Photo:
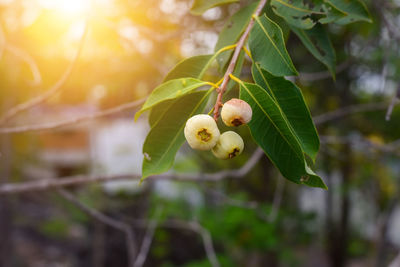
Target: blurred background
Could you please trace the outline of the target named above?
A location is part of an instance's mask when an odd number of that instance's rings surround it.
[[[267,157],[259,154],[246,126],[238,129],[245,142],[245,151],[241,156],[229,161],[217,161],[208,153],[194,152],[185,145],[178,154],[172,172],[189,173],[210,173],[233,170],[214,182],[181,182],[165,179],[153,180],[149,178],[139,186],[137,180],[127,179],[69,187],[68,191],[46,190],[0,195],[0,266],[134,266],[202,266],[388,266],[400,252],[400,128],[400,112],[397,108],[387,114],[388,107],[397,102],[400,73],[400,2],[396,0],[366,1],[374,23],[357,22],[347,26],[329,25],[328,29],[337,54],[337,78],[333,80],[323,66],[309,54],[295,35],[288,36],[287,47],[300,76],[293,78],[301,88],[317,126],[322,146],[316,162],[316,170],[329,186],[328,192],[284,181]],[[157,0],[0,0],[0,142],[0,184],[32,182],[43,179],[76,175],[111,175],[140,174],[143,156],[141,148],[149,128],[145,116],[134,124],[135,106],[98,118],[55,128],[56,124],[142,99],[150,93],[177,62],[188,56],[212,53],[220,31],[228,17],[252,1],[245,1],[211,9],[201,16],[193,16],[189,12],[191,1]],[[43,94],[48,94],[45,99],[38,99],[35,107],[7,118],[10,108]],[[246,59],[241,79],[251,79],[250,62]],[[225,97],[237,96],[237,87]],[[243,166],[250,166],[238,174],[234,172]],[[210,77],[220,75],[215,71]]]

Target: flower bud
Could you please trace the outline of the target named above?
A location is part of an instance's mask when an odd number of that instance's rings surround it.
[[[221,112],[221,117],[224,122],[227,126],[239,126],[247,123],[251,120],[252,116],[252,110],[249,104],[241,99],[233,98],[232,99],[226,102],[223,106]]]
[[[216,144],[220,136],[219,130],[215,121],[211,116],[204,114],[199,114],[190,118],[186,123],[184,130],[184,134],[186,139],[188,143],[193,149],[204,150],[209,150],[213,148]]]
[[[240,135],[232,131],[227,131],[222,134],[219,138],[218,142],[212,150],[213,154],[218,158],[223,159],[227,159],[232,158],[242,153],[244,147],[244,143],[243,140]]]

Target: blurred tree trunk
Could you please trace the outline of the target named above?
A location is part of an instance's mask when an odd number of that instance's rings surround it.
[[[0,246],[0,267],[6,267],[11,266],[12,258],[12,240],[11,236],[12,230],[12,214],[11,201],[5,196],[0,198],[0,235],[1,239]],[[4,183],[8,181],[11,173],[11,149],[10,136],[6,135],[3,135],[0,140],[0,176],[1,174],[0,182]]]
[[[385,264],[387,260],[388,248],[388,244],[386,236],[387,236],[387,233],[391,219],[391,217],[395,209],[398,202],[398,197],[393,197],[389,202],[385,211],[384,210],[380,216],[379,215],[377,226],[377,248],[377,253],[375,266],[378,267],[386,266]]]
[[[92,252],[93,262],[93,266],[96,267],[104,267],[105,259],[105,225],[102,223],[94,220],[93,225],[94,229],[93,234]]]
[[[349,234],[349,217],[351,206],[349,191],[353,163],[352,162],[352,153],[350,145],[345,144],[341,153],[343,156],[340,167],[341,176],[340,209],[339,217],[336,223],[334,221],[332,211],[332,192],[328,192],[326,201],[327,213],[326,219],[328,247],[327,247],[331,265],[333,267],[343,267],[346,265]],[[328,186],[331,185],[331,177],[328,177]]]

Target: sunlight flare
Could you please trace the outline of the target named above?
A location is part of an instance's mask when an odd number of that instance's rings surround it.
[[[67,16],[79,16],[84,14],[88,12],[90,8],[90,0],[40,0],[40,4],[41,4],[43,8],[57,12]]]

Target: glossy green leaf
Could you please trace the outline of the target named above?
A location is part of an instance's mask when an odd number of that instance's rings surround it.
[[[274,13],[283,18],[288,24],[298,28],[307,29],[311,29],[318,22],[323,24],[333,22],[342,18],[346,16],[347,14],[339,10],[333,6],[323,0],[315,0],[309,4],[305,1],[301,0],[271,0],[271,6]]]
[[[194,56],[183,60],[176,65],[165,77],[163,83],[173,79],[183,78],[187,77],[190,78],[194,78],[201,79],[212,59],[213,55],[201,55],[197,56]],[[149,121],[150,127],[154,126],[154,125],[162,116],[165,112],[176,100],[176,99],[165,101],[155,106],[151,109],[149,117]]]
[[[348,15],[336,21],[336,23],[341,24],[346,24],[358,21],[361,21],[372,22],[370,15],[365,5],[362,1],[358,0],[326,0],[327,3],[329,3],[336,8],[341,11],[347,14]]]
[[[153,126],[148,135],[143,146],[143,150],[144,158],[142,168],[142,180],[149,176],[162,173],[168,170],[172,167],[176,153],[185,141],[184,133],[183,133],[186,122],[190,117],[203,111],[212,90],[191,93],[180,98],[166,111],[160,120]]]
[[[282,31],[277,24],[264,15],[257,18],[254,26],[250,34],[249,41],[249,45],[254,61],[260,64],[262,68],[266,69],[269,72],[276,76],[294,75],[298,74],[286,49]]]
[[[297,35],[304,45],[312,55],[326,66],[330,72],[334,79],[335,78],[335,74],[336,56],[335,51],[331,42],[328,34],[325,29],[321,24],[317,24],[315,27],[309,30],[305,30],[294,27],[291,27],[291,30]]]
[[[173,79],[184,78],[186,77],[200,79],[202,78],[202,76],[205,72],[210,60],[211,60],[213,55],[198,55],[200,56],[195,56],[187,58],[181,61],[168,73],[164,79],[164,82],[166,82]]]
[[[253,78],[256,83],[267,91],[276,102],[292,128],[298,139],[302,149],[314,162],[320,146],[318,134],[301,91],[295,84],[282,77],[277,77],[270,74],[266,71],[261,69],[258,65],[253,64],[252,69]]]
[[[148,120],[149,122],[150,127],[153,127],[162,117],[165,113],[177,100],[178,99],[172,99],[163,102],[153,107],[150,112]]]
[[[258,3],[251,4],[246,7],[241,9],[230,18],[226,23],[221,31],[217,42],[215,48],[215,53],[222,48],[236,43],[248,24],[256,8]],[[220,67],[221,72],[231,57],[233,50],[229,50],[231,51],[226,51],[222,53],[217,57],[217,61]]]
[[[167,100],[178,98],[199,88],[209,83],[197,79],[191,78],[182,78],[180,79],[176,79],[168,81],[162,84],[155,89],[153,91],[147,99],[141,109],[137,112],[135,116],[135,120],[145,111],[160,103],[161,103]]]
[[[240,87],[240,98],[249,103],[253,110],[253,116],[248,125],[255,141],[264,151],[269,158],[277,167],[284,177],[296,183],[303,183],[315,187],[320,187],[326,189],[326,186],[320,177],[315,174],[307,165],[302,149],[297,138],[286,119],[281,110],[272,97],[268,94],[266,90],[255,84],[241,82]]]
[[[313,27],[316,23],[311,19],[310,15],[315,12],[309,7],[303,3],[303,0],[272,0],[271,3],[272,10],[279,16],[286,20],[286,22],[297,27],[305,29],[309,29]]]
[[[348,14],[338,9],[330,4],[324,0],[314,0],[315,5],[313,10],[315,10],[323,13],[325,15],[321,18],[319,18],[318,22],[322,24],[325,24],[334,22],[347,16]]]
[[[220,5],[227,4],[231,3],[238,2],[238,0],[195,0],[191,8],[190,12],[195,15],[200,15],[202,14],[209,9]]]

